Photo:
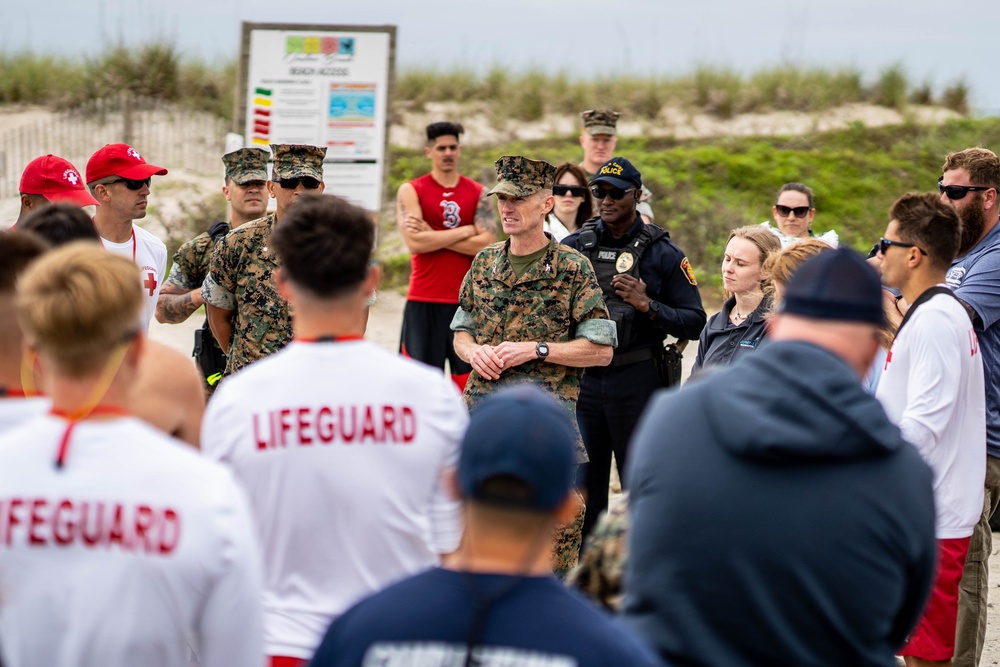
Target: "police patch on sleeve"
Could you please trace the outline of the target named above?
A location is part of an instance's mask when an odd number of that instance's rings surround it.
[[[680,267],[684,273],[689,283],[694,286],[697,286],[697,282],[690,263],[689,259],[686,257],[684,257],[680,264]]]

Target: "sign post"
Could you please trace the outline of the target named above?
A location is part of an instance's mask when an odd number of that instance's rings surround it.
[[[243,134],[245,146],[267,148],[271,144],[307,144],[328,148],[323,170],[327,193],[335,194],[376,213],[381,209],[387,172],[388,124],[388,105],[394,80],[395,26],[347,26],[284,24],[262,24],[243,22],[234,131]]]

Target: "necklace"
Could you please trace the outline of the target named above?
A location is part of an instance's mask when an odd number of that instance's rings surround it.
[[[734,310],[733,311],[734,315],[734,319],[740,320],[744,320],[748,318],[749,315],[741,315],[738,309],[738,307],[734,306]]]

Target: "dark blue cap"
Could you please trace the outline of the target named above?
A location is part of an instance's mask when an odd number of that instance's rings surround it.
[[[885,323],[880,279],[876,272],[859,253],[849,248],[841,248],[834,251],[821,253],[803,263],[791,276],[779,312],[813,319],[868,323],[881,326]]]
[[[486,398],[470,415],[470,423],[464,438],[458,465],[458,481],[463,497],[487,504],[542,511],[553,511],[567,496],[575,480],[577,435],[569,412],[547,393],[532,385],[522,385],[500,391]],[[492,496],[482,487],[485,481],[496,476],[508,476],[518,479],[530,489],[530,497],[514,499]]]
[[[622,157],[613,157],[599,168],[594,178],[589,185],[593,185],[600,182],[607,183],[615,187],[626,189],[632,186],[642,188],[641,174],[628,160]]]

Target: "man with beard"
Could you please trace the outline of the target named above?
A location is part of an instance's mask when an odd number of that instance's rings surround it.
[[[998,224],[998,190],[1000,186],[1000,157],[985,148],[970,148],[947,156],[939,184],[942,200],[955,206],[963,222],[962,241],[958,256],[947,275],[947,284],[965,307],[972,319],[982,353],[986,385],[986,433],[987,457],[983,513],[971,539],[960,589],[954,665],[958,667],[978,666],[984,642],[987,618],[988,560],[993,544],[988,520],[1000,501],[1000,322],[1000,228]]]

